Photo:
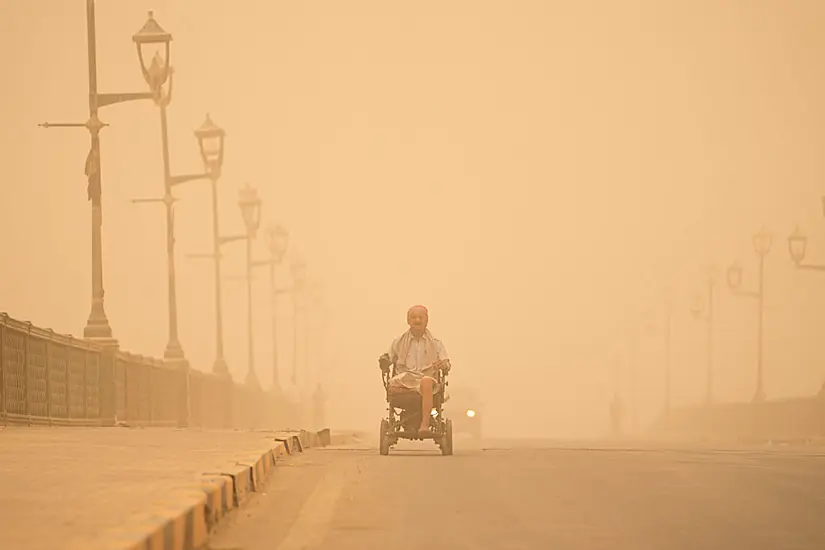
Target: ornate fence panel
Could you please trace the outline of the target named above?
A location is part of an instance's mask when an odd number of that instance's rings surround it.
[[[35,327],[30,326],[26,338],[25,364],[26,368],[26,397],[28,405],[27,414],[31,423],[47,423],[49,418],[47,365],[48,361],[49,334]]]
[[[162,361],[153,360],[151,367],[151,403],[153,414],[153,424],[159,426],[173,426],[178,425],[178,398],[180,385],[179,381],[180,375],[174,368],[164,365]]]
[[[85,409],[85,413],[84,418],[89,419],[102,418],[101,395],[103,390],[100,378],[100,354],[89,350],[82,351],[83,356],[82,361],[78,359],[77,365],[78,371],[85,372],[85,396],[83,402]],[[80,350],[72,350],[75,353]]]
[[[205,410],[205,427],[215,429],[219,429],[232,427],[232,419],[233,403],[231,397],[231,392],[235,385],[229,377],[210,374],[205,377],[204,382],[204,395],[205,401],[208,405]]]
[[[73,424],[95,425],[101,423],[100,417],[99,394],[100,389],[99,372],[99,352],[90,345],[80,341],[70,339],[66,347],[67,359],[66,377],[67,407],[66,422]]]
[[[2,346],[0,350],[2,354],[0,380],[3,395],[2,412],[7,419],[12,420],[27,418],[28,412],[27,389],[26,350],[29,325],[10,319],[5,313],[0,321],[0,326]]]
[[[198,371],[193,371],[189,373],[189,392],[190,396],[189,400],[190,410],[189,421],[191,427],[201,428],[205,426],[206,401],[204,398],[204,374]]]
[[[71,339],[66,337],[58,336],[51,334],[47,347],[48,351],[46,374],[46,380],[48,415],[50,422],[59,421],[69,423],[68,369],[69,343]]]
[[[55,425],[114,425],[118,423],[141,426],[188,426],[212,429],[273,427],[280,420],[283,403],[276,395],[233,382],[230,377],[167,364],[159,360],[99,346],[89,342],[42,329],[0,313],[0,423]]]
[[[127,403],[127,374],[126,361],[117,353],[112,356],[112,378],[110,382],[111,386],[110,390],[113,394],[114,408],[114,418],[115,422],[124,421],[128,418]]]
[[[159,360],[125,352],[115,352],[115,389],[117,408],[117,421],[136,426],[173,426],[178,424],[176,409],[178,398],[179,377],[175,368],[166,365]]]
[[[99,388],[98,372],[96,367],[99,351],[90,345],[69,336],[56,335],[50,332],[46,365],[47,423],[59,425],[79,424],[84,425],[100,425],[100,416],[97,404]],[[94,368],[88,369],[89,357]]]
[[[0,417],[10,423],[57,425],[79,424],[94,425],[101,423],[99,400],[100,386],[98,364],[100,351],[90,344],[18,321],[2,314],[0,318]]]

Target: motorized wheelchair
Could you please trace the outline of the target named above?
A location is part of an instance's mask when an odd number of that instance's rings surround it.
[[[433,410],[428,412],[430,431],[425,437],[419,434],[422,410],[422,395],[414,390],[391,394],[389,390],[389,380],[397,374],[396,364],[390,361],[389,355],[380,356],[379,361],[387,401],[387,417],[381,420],[380,429],[379,449],[381,455],[388,455],[391,447],[397,444],[399,439],[416,440],[432,439],[439,447],[443,456],[453,455],[453,432],[452,421],[444,417],[443,406],[445,401],[448,369],[437,368],[434,376],[438,386],[437,391],[433,396]]]

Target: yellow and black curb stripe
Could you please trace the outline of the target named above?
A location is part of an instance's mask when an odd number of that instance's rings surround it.
[[[299,436],[292,436],[285,438],[275,438],[276,441],[283,443],[286,447],[287,454],[291,455],[296,453],[303,452],[303,446]]]
[[[232,493],[233,507],[240,506],[247,498],[249,493],[252,492],[254,487],[250,468],[241,464],[233,463],[215,471],[205,472],[204,475],[209,476],[221,476],[227,478],[231,484],[232,488]]]
[[[302,447],[306,448],[310,448],[316,445],[315,434],[302,430],[300,433],[300,440]]]
[[[278,448],[282,448],[286,456],[293,454],[292,446],[289,438],[274,438],[275,441],[279,443]]]
[[[261,490],[265,481],[276,467],[278,460],[321,444],[325,441],[323,435],[302,431],[289,433],[287,437],[274,438],[274,444],[263,454],[247,457],[198,476],[192,482],[172,491],[157,502],[146,512],[134,516],[122,526],[105,531],[95,541],[87,541],[71,546],[69,550],[199,550],[206,544],[209,534],[231,510],[243,504],[250,494]]]
[[[288,440],[275,438],[275,441],[278,442],[273,451],[276,459],[284,458],[290,455],[291,453],[288,446]]]
[[[251,491],[256,492],[260,489],[274,464],[274,456],[271,450],[263,455],[239,461],[237,465],[248,469],[249,473],[250,485]]]
[[[126,525],[106,531],[100,539],[90,544],[86,543],[73,547],[79,550],[153,550],[197,550],[206,544],[209,533],[206,516],[206,494],[195,489],[181,489],[174,492],[161,502],[155,504],[149,512],[142,513],[134,517]]]
[[[206,495],[206,516],[207,526],[210,531],[214,528],[227,513],[235,507],[234,485],[231,479],[227,476],[203,474],[199,480],[201,489]]]

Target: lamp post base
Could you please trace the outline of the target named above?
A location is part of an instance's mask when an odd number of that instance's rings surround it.
[[[214,374],[224,376],[229,374],[229,369],[224,357],[220,357],[215,360],[212,367],[212,371]]]
[[[765,393],[764,392],[760,387],[755,393],[752,399],[753,404],[754,403],[760,403],[765,402],[767,398]]]
[[[167,365],[175,368],[179,370],[185,370],[189,369],[190,365],[187,359],[182,357],[178,358],[170,358],[164,357],[163,363]]]
[[[164,359],[168,361],[186,361],[184,352],[179,342],[175,341],[170,341],[167,345],[164,354]]]
[[[256,389],[262,389],[259,379],[254,371],[250,370],[247,374],[245,380],[246,385],[251,388]]]
[[[102,309],[102,306],[97,308],[93,306],[93,308],[83,332],[84,338],[88,339],[103,340],[114,340],[112,329],[106,316]]]
[[[190,409],[191,405],[190,384],[190,366],[188,361],[184,358],[165,358],[163,362],[177,373],[175,386],[177,405],[177,420],[179,428],[186,428],[190,427],[190,423],[191,413]]]
[[[88,341],[94,345],[107,349],[115,349],[115,350],[119,348],[119,342],[115,338],[109,337],[95,337],[89,336],[84,330],[84,340]]]

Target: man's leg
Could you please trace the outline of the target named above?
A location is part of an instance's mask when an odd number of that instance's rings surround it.
[[[431,413],[433,406],[433,380],[427,377],[423,377],[420,383],[420,389],[422,405],[422,415],[420,429],[421,432],[428,432]]]

